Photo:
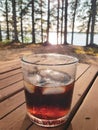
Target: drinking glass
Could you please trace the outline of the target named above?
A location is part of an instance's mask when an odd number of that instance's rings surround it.
[[[25,96],[27,109],[27,113],[30,118],[35,124],[46,127],[52,127],[57,126],[65,122],[66,122],[67,119],[70,112],[70,109],[72,98],[73,93],[76,70],[78,59],[74,57],[66,55],[51,53],[47,53],[49,54],[32,54],[24,56],[23,57],[21,61],[22,61],[22,66],[24,81]]]

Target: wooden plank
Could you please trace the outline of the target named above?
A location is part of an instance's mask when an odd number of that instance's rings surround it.
[[[38,130],[40,128],[35,125],[32,125],[31,127],[31,123],[28,119],[28,122],[26,117],[25,119],[25,112],[26,114],[25,105],[22,105],[22,106],[18,108],[14,111],[9,114],[4,118],[1,120],[1,124],[0,126],[1,130],[5,130],[6,129],[11,130],[9,129],[16,130],[23,130],[21,129],[25,130],[29,127],[30,127],[29,130],[34,129],[34,130]],[[80,94],[83,95],[85,90],[86,90],[89,85],[93,79],[97,72],[95,68],[91,67],[87,69],[85,74],[84,72],[79,79],[78,77],[78,80],[76,82],[73,96],[73,100],[72,107],[71,109],[75,111],[76,108],[74,108],[74,105],[78,103],[76,102],[79,102],[80,96]],[[63,128],[59,127],[61,128],[56,127],[57,129],[52,128],[54,129],[52,130],[63,130],[65,129],[65,125]],[[44,128],[47,130],[50,128]],[[88,79],[86,78],[89,77]],[[83,85],[84,82],[84,87]],[[78,107],[77,104],[76,106]],[[80,92],[79,90],[80,88]],[[41,130],[41,126],[40,129]]]
[[[51,128],[49,128],[41,127],[35,124],[34,124],[27,130],[66,130],[64,125],[59,126]],[[73,129],[72,128],[72,130],[73,130]]]
[[[0,80],[1,80],[8,77],[22,72],[22,71],[19,67],[18,69],[12,70],[5,73],[0,74]]]
[[[18,74],[12,76],[4,79],[2,80],[0,80],[0,89],[2,89],[10,85],[23,79],[23,77],[22,73],[18,73]]]
[[[80,99],[78,98],[82,97],[82,95],[88,87],[91,87],[90,83],[91,85],[91,81],[92,83],[94,78],[95,80],[96,75],[97,77],[98,71],[96,68],[97,67],[92,66],[85,72],[87,73],[85,73],[79,78],[80,79],[75,82],[74,92],[73,96],[74,95],[72,103],[72,105],[73,107],[75,103],[76,105],[77,99]]]
[[[72,123],[73,130],[98,130],[98,99],[97,101],[98,97],[98,76],[97,78],[89,92],[86,97],[78,111],[73,119],[71,125]],[[69,127],[68,130],[71,130]]]
[[[3,68],[4,68],[11,65],[16,65],[14,64],[20,63],[20,59],[15,59],[17,60],[12,60],[4,61],[0,62],[0,71],[2,67]]]
[[[23,105],[22,105],[19,107],[14,111],[8,115],[7,114],[6,118],[3,118],[0,123],[0,130],[26,130],[28,126],[29,127],[32,123],[28,118],[26,115],[26,107],[24,103]]]
[[[80,64],[77,64],[76,77],[75,79],[77,80],[80,76],[81,77],[82,74],[86,71],[87,71],[87,69],[91,66],[87,64],[78,63]]]
[[[2,65],[4,67],[17,63],[20,62],[20,59],[18,58],[19,59],[5,61],[0,62],[0,69]]]
[[[8,65],[6,62],[6,65],[0,65],[0,74],[4,73],[8,71],[15,70],[13,69],[21,68],[21,65],[20,60],[15,60],[11,61]]]
[[[98,74],[98,70],[96,69],[97,68],[92,66],[86,71],[87,72],[83,74],[82,77],[79,78],[75,83],[74,91],[73,95],[71,108],[71,112],[69,116],[69,118],[66,124],[66,128],[67,128],[72,119],[76,113],[81,104],[90,88],[91,87],[93,82],[94,82],[95,79]]]
[[[11,96],[17,93],[22,90],[23,90],[24,86],[23,84],[23,80],[20,81],[13,84],[8,87],[5,88],[0,91],[0,101],[2,101]]]
[[[24,91],[22,91],[18,93],[4,101],[0,103],[0,118],[2,118],[8,114],[19,106],[25,102],[25,100]]]
[[[4,66],[12,64],[16,62],[20,62],[21,59],[19,57],[18,59],[10,60],[0,62],[0,66],[3,65]]]

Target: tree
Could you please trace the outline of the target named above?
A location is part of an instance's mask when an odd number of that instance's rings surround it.
[[[92,3],[91,8],[91,18],[92,16],[91,25],[91,30],[90,41],[90,45],[93,45],[94,41],[94,29],[95,23],[96,9],[96,1],[98,0],[91,0],[91,5]]]
[[[41,1],[40,5],[41,11],[41,41],[43,44],[43,15],[42,6],[43,8],[42,0]]]
[[[66,46],[67,42],[67,17],[68,5],[68,0],[65,0],[65,9],[64,22],[64,43]]]
[[[0,2],[0,15],[1,13],[0,17],[1,21],[0,19],[1,22],[2,30],[3,33],[2,34],[5,32],[6,33],[6,37],[3,38],[4,40],[4,38],[9,40],[10,37],[8,36],[10,35],[9,32],[9,15],[8,17],[9,9],[9,5],[8,7],[9,1],[7,0],[3,0],[1,1]],[[4,18],[4,21],[1,19]],[[3,37],[3,35],[1,36]]]
[[[48,7],[47,20],[47,44],[49,41],[49,34],[50,22],[50,0],[48,0]]]
[[[24,42],[23,39],[23,15],[22,8],[23,0],[20,0],[20,13],[21,11],[20,16],[20,24],[21,34],[21,38],[22,44]]]
[[[62,40],[63,28],[64,16],[63,17],[64,13],[64,0],[62,0],[62,4],[61,11],[62,12],[61,17],[61,43],[62,45]]]
[[[57,11],[57,45],[59,41],[58,42],[59,34],[59,11],[60,5],[60,1],[58,0],[58,4]]]
[[[12,14],[13,26],[14,39],[12,40],[15,42],[19,42],[18,37],[17,25],[16,14],[16,0],[12,0]]]
[[[8,0],[6,0],[5,3],[6,16],[6,21],[7,33],[7,37],[6,37],[9,41],[9,26],[8,13]]]
[[[77,5],[78,0],[75,0],[74,9],[73,17],[72,26],[72,33],[71,44],[73,44],[74,32],[75,20],[76,13]]]
[[[2,19],[3,18],[0,19],[1,23],[2,33],[3,40],[5,38],[3,34],[7,33],[6,34],[6,38],[10,40],[11,33],[13,30],[13,39],[15,42],[18,41],[18,38],[21,38],[21,41],[24,42],[24,38],[28,40],[25,41],[30,40],[33,43],[39,42],[43,42],[46,35],[46,41],[49,42],[49,32],[53,32],[57,33],[57,45],[59,41],[58,37],[61,35],[61,43],[64,41],[64,44],[67,44],[67,34],[68,26],[71,27],[72,31],[72,40],[71,42],[73,45],[74,33],[78,29],[79,32],[86,32],[86,42],[88,46],[89,42],[88,44],[89,37],[89,33],[91,32],[90,39],[90,43],[93,44],[94,40],[94,27],[97,31],[98,29],[97,25],[98,27],[97,21],[98,13],[96,16],[96,10],[97,12],[96,6],[96,2],[98,5],[98,0],[84,0],[86,1],[78,0],[59,0],[55,1],[51,0],[25,0],[26,1],[20,0],[4,0],[0,1],[0,16],[4,18]],[[64,40],[63,38],[63,33],[64,35]],[[31,36],[30,38],[27,36]],[[11,8],[10,10],[8,9]],[[1,21],[6,21],[4,22]]]
[[[35,13],[34,6],[34,0],[32,0],[32,43],[35,43],[35,18],[34,11]]]
[[[1,27],[1,23],[0,25],[0,41],[2,41],[2,34]]]
[[[91,17],[91,13],[89,11],[89,16],[87,25],[86,38],[86,46],[88,46],[89,35],[90,29]]]
[[[39,14],[40,14],[41,27],[41,41],[43,44],[43,39],[44,35],[43,31],[46,30],[44,28],[45,20],[43,16],[45,15],[45,10],[44,12],[45,4],[46,4],[44,0],[41,0],[39,4],[40,8]]]

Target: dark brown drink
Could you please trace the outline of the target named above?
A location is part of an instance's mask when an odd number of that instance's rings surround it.
[[[74,85],[74,82],[68,74],[66,74],[65,78],[66,78],[65,80],[61,79],[62,81],[63,82],[56,81],[51,81],[51,83],[47,83],[45,80],[46,83],[39,86],[35,86],[32,84],[26,81],[24,82],[26,90],[25,88],[25,90],[26,100],[28,113],[32,120],[37,123],[43,125],[53,125],[62,123],[66,120],[62,118],[67,116],[70,109],[71,102],[72,98],[73,89]],[[40,121],[39,119],[41,119],[41,123]],[[57,78],[53,79],[55,80]],[[65,75],[64,73],[63,75]],[[56,120],[57,118],[57,122]],[[50,123],[49,121],[50,119]],[[55,123],[54,121],[55,119]]]

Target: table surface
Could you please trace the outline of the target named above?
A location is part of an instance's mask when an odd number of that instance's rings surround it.
[[[50,128],[45,128],[38,126],[31,122],[26,114],[26,109],[24,93],[23,78],[22,72],[19,59],[14,61],[8,62],[6,63],[8,64],[3,64],[0,68],[0,130],[66,130],[98,130],[98,68],[94,66],[86,64],[78,64],[77,69],[75,84],[71,108],[71,112],[69,117],[65,124],[62,125],[58,127]]]

